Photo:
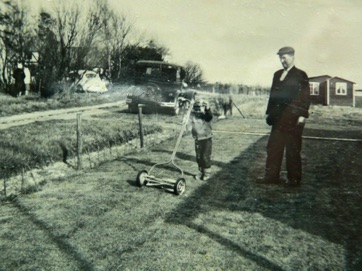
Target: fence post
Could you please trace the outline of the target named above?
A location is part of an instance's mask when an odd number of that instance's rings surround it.
[[[140,142],[140,147],[143,148],[144,146],[144,134],[142,122],[142,107],[146,106],[143,104],[138,104],[138,110],[139,126]]]
[[[80,170],[82,166],[81,160],[82,150],[82,146],[81,129],[81,113],[77,113],[77,169]]]

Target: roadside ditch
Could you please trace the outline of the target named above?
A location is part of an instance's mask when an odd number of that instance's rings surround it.
[[[152,147],[160,144],[177,136],[179,131],[176,129],[169,128],[159,133],[152,134],[144,136],[144,145],[142,149],[140,146],[140,138],[133,139],[121,145],[115,146],[111,148],[104,148],[93,152],[82,154],[81,159],[81,169],[77,169],[78,161],[76,157],[68,159],[66,162],[56,162],[40,168],[35,168],[25,171],[25,170],[20,174],[7,178],[3,178],[3,183],[0,187],[0,202],[6,200],[13,198],[22,193],[32,193],[40,190],[42,185],[51,180],[60,180],[85,173],[84,171],[98,167],[101,164],[124,156],[136,152],[147,152]]]

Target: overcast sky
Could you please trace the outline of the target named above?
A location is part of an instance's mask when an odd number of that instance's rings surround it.
[[[138,26],[153,35],[172,51],[172,61],[182,64],[189,60],[200,64],[208,81],[232,82],[250,84],[270,85],[274,71],[281,67],[276,53],[280,47],[287,45],[295,47],[296,53],[296,66],[306,71],[309,76],[325,75],[338,76],[358,83],[358,87],[362,88],[362,1],[356,0],[253,0],[110,0],[111,4],[119,10],[132,14]]]
[[[271,84],[273,72],[282,67],[276,54],[279,48],[287,45],[296,48],[296,66],[306,71],[309,76],[325,75],[338,76],[357,83],[356,88],[362,88],[362,0],[356,0],[109,0],[110,5],[121,12],[127,13],[134,19],[137,28],[144,30],[170,50],[172,55],[170,61],[180,64],[184,64],[188,61],[193,61],[202,67],[206,79],[211,82],[238,83],[267,86]]]

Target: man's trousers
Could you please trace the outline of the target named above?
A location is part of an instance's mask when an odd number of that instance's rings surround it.
[[[289,181],[300,183],[302,175],[301,152],[302,142],[302,138],[303,126],[297,126],[292,128],[284,129],[273,124],[272,128],[267,146],[267,157],[266,166],[265,179],[270,180],[279,180],[280,176],[280,172],[284,154],[284,150],[286,155],[286,160],[287,176]]]

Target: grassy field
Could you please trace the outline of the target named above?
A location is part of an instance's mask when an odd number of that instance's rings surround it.
[[[300,188],[290,189],[279,186],[262,186],[255,184],[255,179],[263,175],[268,128],[263,119],[267,96],[234,96],[234,101],[246,119],[234,108],[234,116],[221,121],[214,120],[212,124],[214,129],[212,178],[207,182],[194,181],[192,175],[198,170],[195,162],[193,141],[190,135],[184,136],[175,161],[184,169],[187,186],[185,194],[176,196],[164,189],[137,186],[135,180],[137,173],[169,158],[174,147],[175,137],[155,146],[147,143],[145,150],[138,149],[121,155],[109,162],[101,162],[92,167],[58,178],[49,174],[47,179],[36,191],[11,197],[0,205],[0,266],[0,270],[339,270],[359,271],[362,265],[360,200],[362,193],[360,179],[362,172],[359,161],[361,154],[361,141],[346,141],[346,139],[362,139],[361,129],[362,109],[311,106],[311,115],[306,127],[303,151],[303,182]],[[43,161],[54,162],[63,158],[63,153],[58,144],[60,140],[67,142],[74,155],[75,123],[69,121],[45,122],[4,130],[2,141],[13,146],[13,153],[25,151],[15,161],[28,161],[45,149]],[[93,117],[84,122],[84,148],[108,148],[111,142],[122,143],[118,136],[137,129],[137,115],[127,114],[116,109],[108,114]],[[174,131],[183,116],[145,115],[144,123],[157,133]],[[168,167],[160,167],[154,174],[176,178],[180,173]],[[217,95],[199,93],[212,104]],[[35,151],[32,155],[25,155],[30,150]],[[322,138],[341,138],[332,140]]]
[[[76,93],[69,90],[56,94],[50,99],[46,99],[40,98],[38,94],[33,93],[28,96],[14,97],[2,94],[0,94],[0,117],[33,112],[36,111],[43,111],[55,109],[68,108],[100,104],[114,102],[124,100],[127,93],[132,86],[122,86],[114,85],[111,90],[103,94],[91,93],[86,94],[82,93]]]
[[[0,134],[0,151],[2,155],[0,159],[0,174],[7,177],[35,167],[42,167],[51,163],[63,160],[66,155],[70,158],[74,157],[76,150],[76,124],[74,120],[55,120],[44,122],[36,122],[23,126],[13,127]],[[114,114],[104,116],[100,119],[95,118],[87,119],[82,122],[83,149],[85,154],[114,146],[123,144],[139,136],[137,119],[135,115],[123,114],[114,109]],[[34,96],[16,98],[4,96],[0,100],[2,115],[12,115],[21,113],[80,106],[115,101],[124,100],[126,92],[126,87],[119,89],[114,88],[109,93],[100,95],[94,94],[90,95],[71,93],[57,96],[51,100],[39,100]],[[265,97],[240,96],[234,98],[246,115],[248,117],[262,116],[261,112],[263,108]],[[160,122],[156,118],[151,125],[145,125],[145,135],[162,131],[162,124],[172,117],[160,115]],[[200,92],[200,95],[207,98],[214,109],[218,95]]]
[[[38,167],[42,167],[66,159],[74,158],[76,151],[76,125],[75,120],[55,120],[44,122],[37,122],[4,130],[0,135],[0,151],[2,155],[0,159],[0,174],[6,177]],[[82,122],[83,151],[85,155],[105,149],[112,151],[112,147],[124,144],[138,137],[138,121],[137,116],[123,113],[114,108],[105,116],[86,119]],[[2,110],[14,114],[14,112],[34,111],[40,108],[44,110],[51,108],[76,107],[77,104],[86,105],[121,100],[125,98],[126,88],[118,89],[114,88],[109,93],[101,95],[68,94],[73,96],[62,96],[49,101],[32,101],[33,97],[12,98],[6,97],[0,100]],[[311,115],[309,122],[330,125],[338,124],[345,125],[360,125],[362,121],[362,110],[357,108],[312,106],[310,111]],[[249,119],[263,120],[268,96],[233,95],[234,105],[233,115]],[[159,133],[163,130],[164,124],[180,122],[178,118],[165,115],[146,115],[145,135]],[[198,91],[198,96],[209,101],[216,118],[220,113],[217,105],[217,101],[221,95]],[[66,103],[72,99],[73,103]]]
[[[362,188],[360,183],[361,169],[358,163],[361,152],[361,142],[351,142],[332,140],[304,140],[303,159],[303,183],[300,188],[291,189],[280,186],[265,186],[255,184],[255,179],[263,174],[267,136],[247,134],[254,131],[267,132],[269,128],[262,119],[244,119],[239,115],[225,120],[213,122],[214,133],[212,177],[208,182],[194,181],[192,176],[197,170],[194,156],[193,141],[189,135],[184,138],[177,154],[177,164],[184,169],[187,186],[185,194],[176,196],[164,189],[137,186],[135,180],[138,171],[148,169],[155,163],[167,161],[173,149],[174,138],[157,146],[129,154],[76,175],[48,181],[38,191],[18,197],[3,204],[0,209],[0,249],[6,253],[0,253],[0,269],[9,270],[240,270],[359,270],[362,264],[360,203]],[[332,130],[328,126],[321,125],[315,128],[306,128],[306,136],[341,137],[362,138],[359,131],[342,127]],[[161,167],[154,173],[160,176],[176,176],[180,174],[168,167]]]

